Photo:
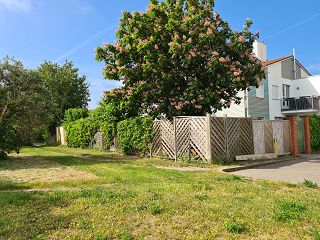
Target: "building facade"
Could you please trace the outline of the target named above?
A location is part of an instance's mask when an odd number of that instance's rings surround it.
[[[310,113],[317,113],[319,110],[320,82],[320,76],[312,76],[300,62],[292,55],[272,60],[267,60],[267,48],[264,43],[256,42],[254,44],[254,53],[256,54],[257,58],[261,60],[266,68],[266,78],[258,88],[251,86],[249,91],[244,91],[239,93],[239,97],[243,99],[240,105],[232,104],[230,108],[217,112],[215,116],[244,117],[248,116],[258,120],[270,120],[285,119],[289,114],[304,115]]]

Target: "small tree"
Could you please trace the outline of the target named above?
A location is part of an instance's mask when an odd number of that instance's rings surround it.
[[[254,41],[259,35],[250,33],[251,20],[247,20],[242,31],[238,32],[232,30],[227,22],[221,18],[219,14],[213,12],[214,6],[214,0],[167,0],[162,2],[151,0],[148,10],[144,13],[134,13],[124,12],[119,28],[116,35],[117,39],[116,44],[106,44],[96,49],[96,60],[105,62],[104,75],[106,79],[124,80],[124,92],[130,91],[140,97],[141,103],[139,107],[146,109],[154,116],[164,113],[169,117],[176,115],[200,115],[228,107],[232,101],[240,103],[241,99],[236,96],[238,92],[252,86],[257,86],[265,76],[261,62],[252,54]]]

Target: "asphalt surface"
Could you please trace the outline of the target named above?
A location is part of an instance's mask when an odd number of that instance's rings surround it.
[[[313,154],[309,155],[301,155],[300,158],[278,163],[275,163],[270,165],[257,167],[252,169],[240,170],[241,171],[232,172],[232,174],[249,177],[256,179],[278,180],[293,183],[299,183],[304,182],[305,179],[316,183],[320,185],[320,154]]]

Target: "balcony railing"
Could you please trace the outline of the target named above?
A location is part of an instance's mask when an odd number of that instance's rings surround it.
[[[290,98],[286,98],[282,100],[281,101],[281,111],[283,112],[290,111],[294,111],[313,110],[320,110],[320,97],[319,97],[311,96],[313,97],[308,97]]]

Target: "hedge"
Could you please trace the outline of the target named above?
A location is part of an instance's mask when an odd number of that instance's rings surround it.
[[[100,125],[100,129],[103,135],[104,141],[104,143],[105,147],[109,148],[113,145],[115,136],[116,136],[116,128],[114,123],[107,122],[103,122],[98,125]]]
[[[310,121],[310,128],[311,146],[313,150],[320,150],[320,116],[314,115],[315,116],[311,116]]]
[[[147,155],[150,150],[150,146],[154,135],[153,128],[153,119],[149,117],[136,117],[134,118],[130,118],[120,122],[117,125],[117,132],[119,148],[126,154],[130,155],[134,154],[138,154],[141,156]]]
[[[96,132],[98,131],[99,127],[98,123],[96,122],[91,118],[82,118],[78,120],[77,120],[65,125],[65,126],[67,133],[67,143],[69,147],[88,148],[92,142],[93,139]]]
[[[77,108],[74,108],[66,110],[65,114],[64,119],[65,124],[69,124],[69,123],[73,122],[82,118],[87,118],[89,114],[88,110],[87,109]]]

